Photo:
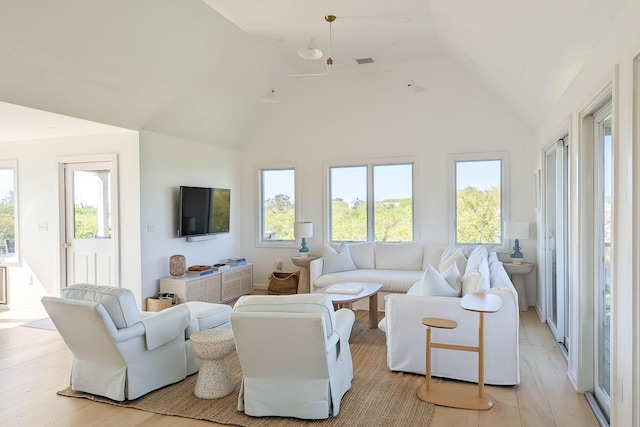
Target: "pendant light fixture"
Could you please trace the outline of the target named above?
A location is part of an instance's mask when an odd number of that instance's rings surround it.
[[[260,100],[264,103],[269,103],[273,104],[274,103],[278,103],[279,100],[275,93],[275,90],[272,89],[271,91],[264,95]]]
[[[298,56],[304,59],[311,60],[315,60],[325,56],[320,47],[313,37],[312,37],[308,43],[297,50]],[[336,20],[336,16],[332,15],[328,15],[324,17],[325,21],[329,23],[329,43],[328,56],[326,60],[326,71],[322,73],[301,74],[291,75],[292,77],[305,76],[316,76],[325,75],[330,72],[330,68],[333,63],[333,60],[331,56],[332,40],[332,23]]]

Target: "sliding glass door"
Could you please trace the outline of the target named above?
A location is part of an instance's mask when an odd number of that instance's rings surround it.
[[[596,320],[595,329],[595,370],[594,374],[595,384],[594,394],[601,408],[609,417],[610,399],[610,370],[611,323],[612,263],[613,215],[613,153],[611,104],[609,104],[594,115],[595,157],[596,161],[595,210],[595,256],[594,316]]]
[[[547,147],[544,159],[544,170],[545,200],[543,213],[544,217],[545,276],[545,282],[547,301],[547,322],[556,340],[568,354],[568,317],[569,313],[568,304],[568,270],[567,266],[568,254],[568,151],[567,138],[565,137]]]

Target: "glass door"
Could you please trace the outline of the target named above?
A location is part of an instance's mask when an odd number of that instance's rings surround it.
[[[595,258],[594,315],[596,320],[595,335],[595,388],[594,393],[597,401],[607,416],[609,416],[610,402],[610,384],[611,306],[612,278],[613,200],[613,150],[611,105],[609,104],[594,116],[595,149],[596,169],[595,226]]]
[[[565,137],[552,144],[545,152],[544,173],[545,196],[544,213],[545,259],[545,281],[547,300],[547,322],[557,342],[564,347],[565,352],[568,353],[568,326],[568,270],[567,266],[568,254],[568,235],[567,231],[568,207],[568,146]]]

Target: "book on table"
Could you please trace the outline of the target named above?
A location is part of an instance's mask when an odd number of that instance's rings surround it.
[[[361,292],[364,288],[363,284],[349,283],[343,284],[336,284],[332,285],[327,288],[326,293],[331,293],[350,294],[355,295]]]

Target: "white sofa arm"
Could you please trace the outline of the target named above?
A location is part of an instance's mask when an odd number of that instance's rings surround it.
[[[312,294],[315,290],[314,282],[322,275],[323,267],[323,257],[314,260],[310,262],[309,267],[310,291]]]

